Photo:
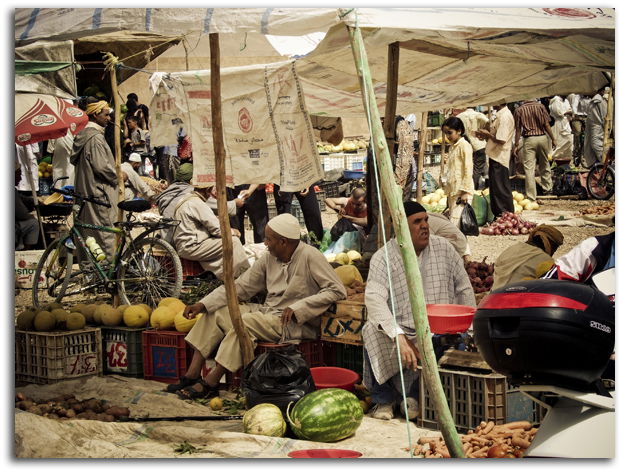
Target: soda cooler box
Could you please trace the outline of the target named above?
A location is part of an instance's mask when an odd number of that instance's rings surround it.
[[[475,343],[486,362],[497,372],[507,376],[512,385],[530,384],[553,385],[581,390],[592,390],[592,386],[599,380],[614,349],[615,335],[615,308],[603,293],[585,284],[554,280],[535,280],[518,282],[493,291],[480,302],[473,321]]]

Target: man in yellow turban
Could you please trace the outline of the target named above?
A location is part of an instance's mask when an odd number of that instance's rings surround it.
[[[75,167],[75,191],[82,196],[92,196],[104,200],[108,199],[112,207],[108,208],[88,202],[85,205],[79,218],[80,222],[103,226],[112,226],[116,219],[118,198],[115,160],[110,148],[105,139],[104,130],[110,119],[111,108],[106,101],[96,101],[90,98],[91,102],[86,105],[86,110],[89,120],[87,126],[76,135],[70,160]],[[107,257],[108,261],[112,261],[115,245],[115,234],[111,233],[82,229],[84,238],[92,236],[98,241]]]

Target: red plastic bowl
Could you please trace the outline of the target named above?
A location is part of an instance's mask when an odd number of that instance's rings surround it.
[[[362,456],[362,453],[353,450],[337,449],[308,449],[306,450],[302,450],[292,451],[288,453],[288,456],[292,458],[357,458]]]
[[[314,367],[310,369],[315,385],[317,389],[334,388],[341,388],[349,391],[353,391],[354,384],[359,380],[359,375],[355,372],[351,370],[339,367]]]
[[[431,332],[435,334],[443,334],[464,332],[468,329],[472,322],[476,309],[475,307],[455,304],[426,304],[429,324]]]

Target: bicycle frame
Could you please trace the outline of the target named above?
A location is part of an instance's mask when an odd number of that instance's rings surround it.
[[[126,233],[124,229],[116,227],[111,227],[89,224],[75,221],[73,226],[70,229],[70,235],[73,239],[75,237],[84,251],[88,256],[90,260],[94,265],[101,279],[108,281],[112,280],[117,270],[117,266],[125,247],[126,239]],[[117,240],[116,252],[114,253],[110,267],[106,273],[104,269],[97,260],[96,260],[87,246],[84,238],[78,229],[91,229],[116,234],[119,238],[120,234],[122,237],[120,242],[118,237]]]

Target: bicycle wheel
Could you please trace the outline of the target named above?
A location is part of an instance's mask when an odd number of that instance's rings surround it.
[[[122,304],[139,304],[144,303],[152,307],[156,307],[161,299],[167,297],[178,297],[181,291],[182,283],[182,271],[181,262],[174,248],[164,240],[153,237],[146,237],[134,242],[122,256],[117,278],[119,294]]]
[[[64,243],[66,239],[57,239],[48,246],[41,257],[39,261],[33,277],[32,301],[35,308],[40,309],[46,305],[53,302],[60,302],[64,295],[70,278],[69,274],[71,270],[73,262],[73,253],[67,249]]]
[[[594,199],[605,200],[609,199],[615,193],[615,176],[613,171],[610,167],[606,167],[602,164],[595,164],[590,170],[587,177],[586,186],[589,193]]]

